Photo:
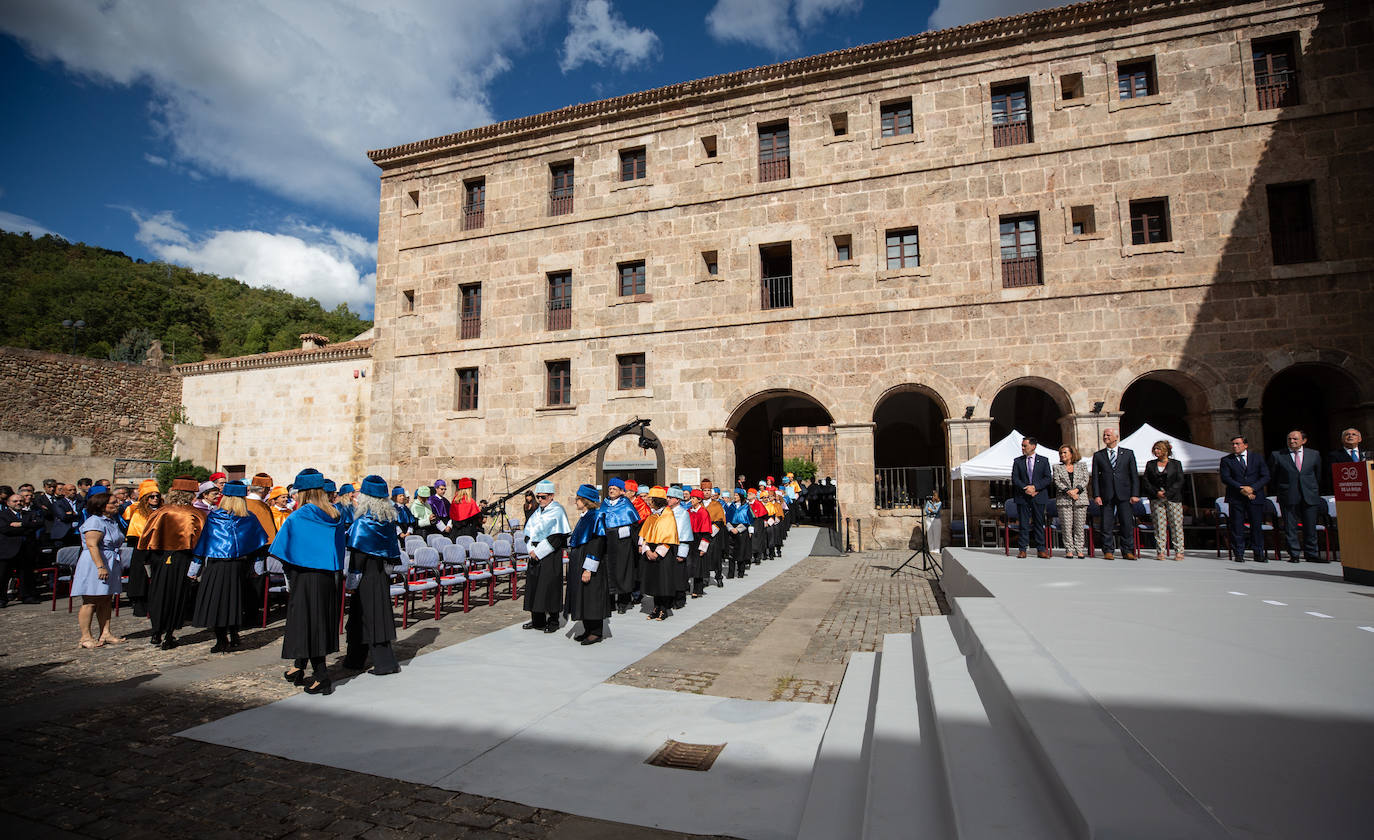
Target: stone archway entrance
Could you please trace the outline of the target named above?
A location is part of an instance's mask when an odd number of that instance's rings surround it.
[[[1040,443],[1053,449],[1058,447],[1065,439],[1062,420],[1070,413],[1070,400],[1060,387],[1047,381],[1035,379],[1022,379],[1007,384],[998,392],[991,405],[991,441],[995,443],[1002,439],[1014,429],[1025,435],[1037,438]]]
[[[833,438],[830,428],[833,418],[829,411],[811,396],[798,391],[777,390],[762,392],[748,399],[733,412],[727,427],[734,433],[734,470],[728,481],[733,486],[735,476],[744,475],[749,483],[753,484],[769,475],[778,476],[783,475],[784,449],[784,429],[795,430],[788,433],[797,437],[812,437],[816,443],[800,454],[834,471],[833,453],[827,465],[824,436],[829,435]]]
[[[1344,371],[1325,364],[1305,363],[1288,367],[1273,376],[1264,390],[1261,405],[1264,452],[1283,450],[1287,433],[1294,429],[1302,429],[1308,436],[1308,446],[1320,452],[1324,456],[1337,446],[1341,429],[1358,424],[1359,416],[1360,389],[1358,383]]]
[[[646,427],[639,433],[626,433],[600,447],[597,451],[596,475],[603,489],[610,478],[632,479],[642,485],[661,485],[665,483],[666,459],[663,443],[651,429]],[[641,438],[654,444],[653,448],[645,450],[639,446]]]

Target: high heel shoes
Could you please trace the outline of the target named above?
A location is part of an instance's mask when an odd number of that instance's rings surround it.
[[[309,685],[304,688],[305,693],[315,695],[329,695],[333,693],[332,681],[327,676],[322,679],[317,679]]]
[[[289,683],[299,686],[303,686],[305,682],[305,672],[301,669],[294,669],[283,672],[283,678]]]

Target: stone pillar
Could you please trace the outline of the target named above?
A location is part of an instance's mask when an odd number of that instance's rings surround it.
[[[1102,433],[1104,429],[1115,428],[1122,437],[1121,426],[1122,412],[1103,411],[1096,413],[1084,413],[1069,415],[1068,419],[1072,425],[1072,431],[1065,434],[1065,441],[1070,442],[1078,449],[1081,457],[1091,457],[1092,453],[1102,447]],[[1057,463],[1057,459],[1051,459],[1052,464]]]
[[[872,532],[874,507],[873,485],[875,472],[874,461],[874,422],[848,424],[835,424],[837,469],[835,474],[837,497],[843,516],[857,523],[863,522],[864,543],[867,543],[867,535]],[[854,548],[862,550],[865,546],[858,542],[856,526]]]
[[[991,444],[991,417],[974,417],[968,419],[960,418],[946,419],[945,423],[948,433],[951,475],[954,468],[988,448]],[[951,478],[946,507],[950,515],[947,521],[963,518],[965,507],[964,493],[966,488],[968,493],[967,508],[969,527],[969,545],[977,545],[979,538],[977,519],[990,516],[991,506],[987,481],[958,482]],[[946,539],[946,544],[953,544]]]
[[[725,428],[709,430],[711,481],[724,492],[731,491],[735,485],[735,442],[737,435],[736,430]]]
[[[1208,440],[1195,440],[1194,442],[1230,453],[1229,441],[1236,433],[1246,437],[1252,447],[1258,451],[1263,449],[1261,413],[1254,410],[1217,409],[1210,412],[1212,438]]]

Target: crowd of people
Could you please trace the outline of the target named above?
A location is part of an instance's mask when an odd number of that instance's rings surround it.
[[[1066,444],[1058,449],[1059,463],[1051,466],[1047,457],[1036,454],[1037,440],[1031,436],[1022,440],[1022,455],[1012,463],[1012,481],[1017,505],[1018,558],[1034,550],[1041,559],[1051,557],[1045,537],[1048,503],[1053,490],[1067,557],[1085,557],[1084,538],[1090,506],[1100,510],[1100,530],[1104,559],[1113,560],[1119,545],[1126,559],[1136,560],[1135,505],[1147,501],[1155,539],[1156,560],[1184,560],[1183,500],[1184,472],[1168,440],[1158,440],[1152,447],[1153,458],[1139,468],[1133,451],[1119,446],[1118,430],[1110,428],[1103,430],[1102,445],[1085,468],[1075,447]],[[1233,561],[1243,563],[1248,549],[1256,562],[1267,562],[1263,531],[1271,495],[1275,500],[1289,562],[1327,562],[1318,549],[1317,527],[1325,510],[1320,488],[1325,478],[1322,454],[1307,446],[1308,436],[1303,430],[1292,430],[1285,436],[1286,447],[1265,455],[1250,452],[1247,438],[1239,434],[1229,441],[1233,453],[1221,459],[1218,468],[1225,491],[1223,499]],[[1374,454],[1362,447],[1362,434],[1352,427],[1341,431],[1341,448],[1328,453],[1326,463],[1370,460]]]
[[[126,596],[135,617],[149,620],[151,644],[166,650],[182,644],[177,635],[188,625],[213,633],[212,653],[241,649],[240,629],[254,624],[271,564],[279,564],[289,592],[282,656],[292,664],[283,677],[314,695],[333,691],[324,658],[339,651],[339,608],[348,599],[344,667],[388,675],[400,670],[394,651],[393,583],[415,581],[405,546],[408,537],[472,537],[484,531],[486,502],[473,499],[474,480],[459,479],[451,502],[443,479],[417,488],[413,495],[375,475],[341,486],[311,468],[281,486],[263,472],[244,482],[219,473],[202,482],[186,476],[174,478],[165,493],[156,481],[148,478],[132,490],[84,480],[71,485],[46,480],[41,496],[30,485],[0,490],[0,593],[8,594],[12,568],[24,602],[38,603],[37,569],[61,565],[60,550],[70,549],[70,596],[79,599],[80,647],[91,650],[127,642],[111,629],[112,599]],[[661,621],[767,558],[778,557],[788,529],[808,494],[823,514],[826,484],[804,487],[790,474],[745,488],[742,475],[732,491],[723,492],[710,481],[650,487],[612,477],[602,493],[595,485],[581,484],[573,495],[574,519],[557,499],[554,482],[541,480],[528,495],[520,544],[528,553],[509,562],[525,573],[523,608],[531,615],[524,628],[555,633],[565,619],[582,624],[573,640],[587,646],[605,640],[605,619],[639,606],[647,597],[646,618]]]

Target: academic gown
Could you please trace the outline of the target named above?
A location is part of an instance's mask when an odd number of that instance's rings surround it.
[[[605,538],[605,556],[602,560],[612,594],[628,595],[637,590],[636,534],[640,520],[638,513],[630,501],[622,497],[615,500],[608,500],[599,507],[596,512],[598,530]]]
[[[163,505],[151,515],[144,526],[139,541],[140,550],[148,552],[151,574],[148,592],[148,610],[152,631],[155,636],[181,629],[190,608],[191,582],[187,576],[199,538],[207,518],[203,512],[191,505]]]
[[[388,644],[397,638],[394,622],[394,612],[390,592],[390,575],[387,567],[399,565],[400,551],[395,535],[396,523],[381,521],[366,515],[354,520],[347,529],[346,545],[349,550],[348,573],[361,575],[351,595],[346,629],[347,641],[356,666],[362,667],[365,654],[358,646]]]
[[[294,512],[283,523],[269,549],[269,554],[281,561],[286,572],[290,591],[282,653],[282,659],[292,660],[322,657],[339,650],[338,628],[340,603],[338,574],[343,570],[347,524],[341,519],[331,518],[319,505],[307,504]]]
[[[151,514],[145,515],[134,505],[125,509],[124,516],[128,517],[125,527],[126,545],[134,549],[127,572],[129,580],[124,587],[124,593],[135,605],[147,597],[151,579],[152,565],[150,553],[138,547],[140,538]]]
[[[547,614],[556,615],[562,611],[563,570],[562,555],[571,529],[564,508],[555,500],[531,514],[525,526],[525,535],[533,556],[528,564],[523,609],[534,614]]]
[[[192,619],[193,626],[212,628],[238,628],[242,624],[245,602],[245,582],[248,572],[248,558],[268,544],[268,536],[254,515],[236,516],[225,509],[216,509],[209,515],[192,555],[203,563]]]
[[[689,588],[689,559],[692,554],[693,533],[688,512],[684,506],[679,505],[672,509],[677,527],[678,535],[677,560],[673,565],[673,576],[675,592],[685,595]]]
[[[643,594],[654,597],[657,606],[660,599],[672,600],[675,596],[674,568],[677,564],[678,531],[676,518],[667,507],[657,512],[651,512],[641,525],[640,540],[651,551],[651,555],[640,554],[640,584]]]
[[[714,498],[704,506],[707,511],[711,526],[711,536],[708,551],[706,555],[707,573],[720,577],[722,570],[724,553],[729,542],[725,528],[726,513],[722,504]]]
[[[459,536],[466,535],[474,538],[482,531],[483,517],[482,511],[476,502],[468,498],[460,498],[452,503],[449,508],[449,517],[453,524],[451,536],[455,538]]]
[[[694,579],[710,577],[709,562],[711,546],[711,524],[710,515],[705,506],[703,505],[687,511],[692,532],[692,543],[686,564],[689,578]]]
[[[568,539],[569,563],[567,568],[564,612],[573,621],[599,620],[607,618],[612,613],[612,600],[607,571],[603,564],[606,536],[600,529],[598,511],[587,511],[582,514]],[[591,571],[591,579],[586,584],[582,582],[583,571]]]

